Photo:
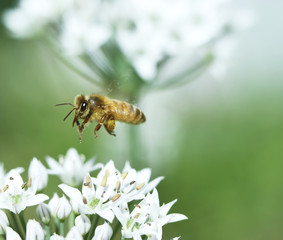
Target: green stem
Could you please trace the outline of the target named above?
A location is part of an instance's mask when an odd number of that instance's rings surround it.
[[[121,225],[119,221],[118,220],[113,230],[113,233],[111,239],[115,239],[114,238],[120,228]]]
[[[54,218],[55,228],[55,232],[58,233],[59,229],[60,222],[58,218]]]
[[[15,218],[13,213],[9,211],[6,212],[10,225],[10,227],[13,229],[17,229],[18,226]]]
[[[48,240],[50,239],[50,226],[48,225],[44,225],[45,233],[46,231],[45,239]]]
[[[24,218],[24,212],[21,212],[19,215],[20,220],[22,225],[25,231],[26,227],[26,222]]]
[[[64,221],[61,221],[60,224],[60,234],[61,236],[65,236],[65,231],[64,230],[65,226]]]
[[[100,218],[97,214],[96,218],[93,214],[92,218],[91,229],[90,229],[88,234],[87,236],[87,240],[90,240],[92,238],[97,225]]]
[[[72,211],[69,216],[68,223],[69,231],[74,225],[75,215],[76,214]]]
[[[20,218],[19,214],[14,214],[15,217],[14,218],[17,223],[18,229],[19,229],[19,233],[22,239],[25,239],[25,229],[23,225],[22,220]]]

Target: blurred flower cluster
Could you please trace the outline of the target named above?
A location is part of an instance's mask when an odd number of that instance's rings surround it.
[[[160,88],[182,83],[183,81],[187,81],[208,69],[212,65],[219,71],[227,65],[223,60],[220,65],[215,59],[226,60],[233,42],[234,38],[227,39],[228,34],[251,25],[255,16],[249,10],[236,9],[232,0],[213,0],[208,2],[201,0],[156,0],[152,1],[126,0],[63,0],[59,1],[51,0],[20,0],[18,7],[6,11],[3,19],[5,24],[12,34],[17,37],[29,37],[37,35],[43,36],[57,46],[57,50],[62,50],[70,66],[82,73],[85,77],[102,86],[112,86],[115,90],[115,84],[122,85],[125,81],[128,85],[124,90],[130,92],[143,87]],[[91,70],[92,74],[72,63],[74,59],[81,62]],[[176,67],[181,62],[181,67]]]
[[[31,161],[28,171],[29,181],[24,182],[20,174],[24,170],[20,168],[14,169],[5,174],[3,166],[0,167],[1,172],[0,213],[0,239],[15,240],[21,239],[38,240],[48,239],[55,240],[67,239],[72,240],[86,239],[99,240],[113,239],[120,229],[122,238],[142,239],[142,236],[152,240],[162,239],[162,227],[166,224],[187,219],[183,214],[167,214],[176,201],[161,205],[156,187],[163,178],[162,176],[150,181],[151,169],[144,169],[137,171],[127,162],[122,172],[116,169],[113,161],[109,161],[106,165],[98,164],[92,159],[86,162],[84,156],[79,154],[75,149],[69,149],[66,156],[59,156],[59,162],[50,157],[47,158],[48,170],[36,157]],[[61,198],[55,192],[48,203],[42,203],[50,198],[41,192],[47,188],[49,175],[56,175],[63,181],[58,187],[64,192]],[[27,220],[24,215],[24,211],[27,207],[37,205],[36,211],[38,222],[34,216]],[[94,177],[88,173],[99,169],[98,174]]]

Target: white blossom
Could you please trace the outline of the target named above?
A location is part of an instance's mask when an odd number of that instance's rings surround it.
[[[134,200],[142,199],[145,195],[145,194],[149,192],[159,184],[163,177],[159,177],[150,182],[151,170],[148,168],[137,171],[131,167],[129,162],[126,162],[124,169],[121,174],[116,168],[113,161],[111,160],[103,167],[99,173],[96,178],[92,178],[95,185],[99,188],[104,180],[105,181],[113,186],[115,183],[115,188],[110,197],[111,199],[115,199],[114,204],[119,205],[119,203],[126,201],[127,202]]]
[[[2,163],[0,163],[0,188],[3,188],[5,186],[5,182],[6,182],[10,173],[8,172],[9,173],[5,173],[4,164]],[[10,171],[17,171],[20,175],[23,171],[24,173],[24,168],[20,167],[16,168],[15,168]]]
[[[122,236],[126,238],[130,238],[139,239],[143,235],[150,235],[150,240],[162,240],[162,227],[166,224],[183,220],[187,219],[186,215],[178,214],[167,214],[172,206],[176,201],[176,200],[164,205],[160,207],[158,193],[155,188],[152,194],[149,193],[139,204],[137,204],[133,211],[130,214],[127,204],[123,203],[118,207],[113,207],[113,210],[117,218],[122,225]]]
[[[100,225],[96,227],[94,237],[93,236],[92,240],[110,240],[110,239],[112,236],[113,232],[111,226],[107,223],[106,222],[102,225]]]
[[[83,240],[83,238],[80,233],[76,226],[74,226],[74,228],[73,226],[67,234],[66,237],[61,236],[55,233],[50,237],[50,240]]]
[[[64,11],[74,0],[62,0],[58,1],[54,0],[22,0],[17,8],[6,11],[4,15],[4,22],[13,34],[19,37],[27,37],[31,35],[35,34],[43,30],[46,25],[56,21],[59,16],[64,13]]]
[[[27,184],[28,186],[27,190],[26,191],[25,185],[21,177],[17,171],[15,170],[11,170],[7,175],[6,180],[4,185],[5,185],[0,194],[0,208],[7,209],[15,213],[19,213],[27,207],[29,206],[33,206],[38,204],[41,203],[49,198],[47,195],[43,194],[36,194],[36,187],[34,187],[32,182]]]
[[[67,234],[66,239],[67,240],[83,240],[83,238],[81,234],[80,233],[80,232],[76,226],[74,226],[74,228],[73,226]]]
[[[44,240],[45,238],[45,233],[40,224],[35,220],[30,220],[27,222],[26,229],[26,239],[31,240]],[[22,240],[18,233],[11,228],[12,227],[7,227],[6,232],[6,240]]]
[[[71,212],[72,209],[70,204],[69,202],[64,195],[60,198],[59,198],[56,209],[56,217],[57,217],[61,220],[63,220],[67,218]]]
[[[44,240],[45,235],[44,231],[39,223],[35,220],[28,220],[26,228],[27,228],[26,235],[26,239],[33,240]]]
[[[56,212],[59,200],[59,195],[58,197],[57,193],[54,193],[53,197],[50,200],[48,204],[48,206],[50,210],[52,216],[55,217],[56,217]]]
[[[222,34],[224,29],[228,27],[233,31],[238,31],[244,27],[250,26],[254,21],[254,13],[249,10],[235,9],[232,0],[195,1],[191,0],[157,0],[153,1],[147,0],[115,0],[111,1],[95,0],[63,0],[59,1],[53,0],[21,0],[17,8],[9,10],[4,13],[4,22],[8,29],[17,36],[22,37],[32,36],[37,33],[47,32],[48,37],[53,36],[66,53],[76,56],[94,54],[112,38],[117,44],[141,78],[145,80],[155,79],[160,71],[159,63],[168,58],[172,58],[190,54],[210,43],[210,51],[214,51],[213,42],[219,38],[226,38]]]
[[[75,225],[80,233],[81,235],[85,235],[89,230],[91,226],[91,223],[89,219],[86,215],[82,214],[82,215],[77,216],[75,220]]]
[[[55,232],[50,238],[50,240],[64,240],[65,238],[63,236],[57,235]]]
[[[72,148],[71,148],[67,151],[66,156],[60,156],[59,158],[59,162],[58,162],[54,159],[50,157],[47,157],[47,163],[50,168],[47,173],[54,175],[58,175],[62,181],[62,182],[72,186],[78,186],[82,181],[84,176],[89,172],[91,172],[103,166],[102,164],[94,164],[94,159],[89,160],[85,163],[84,164],[85,159],[84,155],[79,155],[76,149]]]
[[[113,181],[109,181],[107,186],[101,186],[95,189],[91,178],[88,174],[84,179],[84,182],[82,188],[82,192],[75,188],[69,186],[65,184],[60,184],[59,186],[67,196],[78,204],[79,212],[83,214],[97,214],[103,218],[111,222],[113,221],[114,215],[112,211],[111,212],[111,207],[108,200],[113,191],[115,182]]]
[[[47,224],[49,224],[51,216],[51,212],[49,206],[47,205],[48,204],[42,203],[38,205],[36,209],[36,212],[41,221],[46,225]]]
[[[35,183],[38,191],[39,191],[46,187],[48,182],[48,175],[47,170],[43,164],[36,158],[33,158],[30,164],[28,172],[29,178],[31,178],[34,183],[34,185]]]
[[[1,235],[5,234],[7,226],[9,225],[9,222],[7,217],[4,211],[0,210],[0,235]]]
[[[18,233],[11,228],[12,227],[7,227],[6,232],[6,240],[22,240]]]

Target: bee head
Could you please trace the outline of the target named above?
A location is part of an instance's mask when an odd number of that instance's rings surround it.
[[[90,105],[88,101],[84,95],[80,95],[75,98],[75,109],[76,107],[75,114],[75,118],[77,119],[82,118],[82,119],[86,117],[89,113],[90,109]]]

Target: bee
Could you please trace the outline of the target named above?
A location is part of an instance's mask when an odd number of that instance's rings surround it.
[[[66,116],[63,121],[65,121],[72,112],[75,111],[75,114],[72,126],[77,125],[79,134],[79,139],[81,143],[81,139],[82,133],[86,124],[94,120],[98,122],[94,130],[95,137],[98,137],[97,133],[100,129],[103,124],[107,132],[111,135],[116,136],[114,132],[115,126],[115,121],[125,122],[131,124],[140,124],[146,121],[146,118],[144,114],[140,109],[133,105],[124,101],[115,100],[98,94],[92,94],[88,96],[78,95],[75,99],[74,104],[70,103],[66,103],[56,104],[56,106],[67,105],[73,106],[73,108]],[[83,119],[83,121],[80,125],[79,119]]]

